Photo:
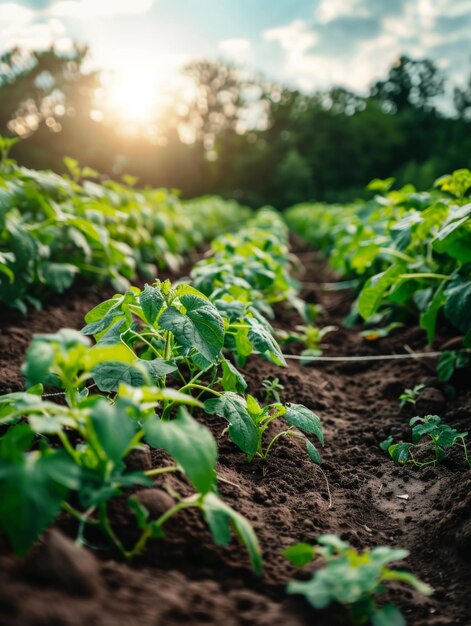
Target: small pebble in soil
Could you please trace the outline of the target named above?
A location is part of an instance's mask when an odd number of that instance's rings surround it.
[[[151,519],[155,519],[159,517],[174,505],[175,503],[174,499],[167,493],[160,489],[150,488],[152,489],[145,489],[140,491],[136,494],[136,498],[149,512]]]
[[[125,462],[127,469],[131,471],[143,471],[147,470],[152,469],[152,462],[151,449],[147,444],[143,444],[143,445],[133,448],[128,455]]]
[[[426,387],[420,394],[417,399],[415,406],[415,413],[420,416],[431,415],[441,415],[446,407],[446,399],[441,391],[433,387]]]
[[[93,554],[86,549],[78,547],[73,541],[57,530],[53,529],[46,534],[43,540],[28,556],[20,567],[20,572],[27,577],[43,584],[49,584],[54,587],[58,587],[71,594],[82,596],[90,596],[96,593],[101,585],[98,562]]]

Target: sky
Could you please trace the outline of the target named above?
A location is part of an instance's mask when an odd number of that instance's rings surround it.
[[[146,80],[151,84],[171,80],[176,68],[195,57],[224,58],[262,73],[267,77],[307,91],[340,85],[363,93],[374,80],[385,76],[392,62],[403,52],[417,58],[431,57],[448,75],[451,83],[464,85],[471,72],[471,0],[28,0],[15,0],[11,2],[0,1],[0,51],[15,45],[35,49],[47,47],[52,43],[65,51],[72,40],[90,45],[94,65],[127,75],[127,86]]]

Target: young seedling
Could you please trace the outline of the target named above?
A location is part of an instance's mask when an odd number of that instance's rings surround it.
[[[401,465],[409,463],[417,467],[421,467],[438,464],[448,457],[452,448],[457,447],[463,448],[464,457],[467,464],[471,469],[471,461],[468,455],[466,439],[468,432],[460,432],[446,424],[443,424],[440,417],[436,415],[429,415],[424,417],[414,417],[408,422],[412,429],[412,443],[406,443],[390,444],[387,449],[394,462]]]
[[[361,332],[360,335],[368,341],[375,341],[382,338],[388,337],[392,331],[396,329],[404,326],[404,324],[399,322],[392,322],[386,326],[379,328],[370,328]]]
[[[423,384],[419,384],[411,388],[406,388],[403,393],[399,396],[400,404],[400,408],[402,408],[408,404],[415,405],[416,402],[422,390],[427,386]]]
[[[295,566],[302,567],[309,563],[317,556],[323,557],[325,565],[317,570],[308,581],[290,581],[287,588],[288,594],[302,594],[314,608],[322,610],[328,607],[331,603],[336,602],[346,607],[350,614],[353,624],[358,625],[370,623],[374,626],[405,626],[406,622],[399,608],[391,603],[379,606],[380,597],[387,591],[385,584],[389,581],[399,581],[411,586],[422,594],[429,595],[433,592],[432,588],[418,579],[409,571],[391,569],[388,564],[405,558],[410,554],[407,550],[384,547],[377,547],[359,552],[335,535],[328,534],[317,537],[317,545],[297,544],[288,548],[283,554]]]
[[[304,406],[299,404],[287,404],[275,403],[262,407],[253,396],[249,395],[245,397],[232,392],[225,392],[218,397],[206,401],[204,405],[206,413],[218,415],[225,418],[229,422],[228,431],[235,444],[247,454],[250,461],[256,456],[264,460],[267,459],[274,444],[282,437],[297,437],[305,440],[308,455],[314,463],[321,464],[321,458],[317,449],[301,431],[313,435],[324,445],[323,431],[319,417]],[[279,419],[287,423],[287,427],[266,441],[264,436],[271,424]]]
[[[265,397],[264,402],[267,403],[272,397],[276,402],[280,403],[281,401],[279,392],[284,390],[284,386],[280,382],[278,377],[275,377],[271,379],[264,379],[262,382],[262,386],[265,390]]]
[[[331,332],[337,331],[337,327],[331,325],[320,328],[312,324],[300,325],[295,326],[295,332],[291,332],[280,330],[277,335],[281,342],[287,344],[296,342],[302,343],[305,347],[300,354],[307,357],[312,356],[320,356],[322,353],[322,347],[321,343],[324,336]]]

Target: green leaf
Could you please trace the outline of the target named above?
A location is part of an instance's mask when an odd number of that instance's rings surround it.
[[[257,574],[261,575],[263,568],[263,564],[261,550],[255,532],[247,519],[235,511],[230,507],[219,499],[214,493],[210,492],[205,495],[203,502],[203,510],[205,518],[212,533],[215,542],[219,545],[226,545],[231,537],[228,528],[229,521],[232,524],[240,540],[247,548],[252,566]]]
[[[471,281],[467,281],[453,286],[447,289],[445,293],[446,297],[445,309],[445,314],[448,320],[458,329],[466,335],[471,329]]]
[[[243,393],[247,388],[247,384],[243,376],[229,360],[222,358],[221,360],[221,364],[223,375],[221,379],[221,385],[225,391],[229,391]]]
[[[407,463],[410,457],[410,450],[411,444],[405,443],[400,443],[398,444],[394,444],[389,447],[388,451],[394,462],[398,464],[402,464]]]
[[[274,338],[266,328],[255,318],[247,317],[246,320],[250,327],[248,334],[248,338],[254,349],[258,351],[269,360],[280,366],[286,366],[286,362],[278,344]]]
[[[78,487],[78,473],[80,468],[61,450],[41,456],[36,452],[24,455],[14,461],[0,460],[0,490],[2,494],[0,501],[0,526],[4,531],[16,553],[23,556],[40,535],[59,513],[62,502],[66,499],[70,488]]]
[[[456,367],[455,351],[444,351],[440,356],[437,363],[437,373],[438,377],[441,381],[448,382],[454,374]]]
[[[43,277],[46,284],[54,289],[54,291],[61,293],[70,288],[74,282],[75,276],[79,270],[77,266],[67,263],[44,262],[41,267]]]
[[[379,445],[380,449],[384,452],[388,452],[389,447],[393,444],[394,439],[392,435],[389,435],[387,438],[382,441]]]
[[[122,342],[110,344],[100,343],[95,345],[89,349],[85,358],[85,364],[87,369],[91,369],[101,363],[113,361],[130,363],[136,360],[136,356],[132,350],[127,345]]]
[[[111,299],[103,302],[95,307],[85,315],[85,320],[88,324],[80,331],[86,335],[95,335],[107,329],[117,317],[125,317],[120,307],[124,300],[124,295],[118,299]]]
[[[388,604],[378,609],[372,614],[371,618],[371,622],[372,626],[406,626],[406,621],[400,610],[396,606],[392,604]]]
[[[50,368],[54,361],[55,352],[53,346],[48,343],[33,340],[26,352],[26,361],[22,368],[22,373],[25,380],[25,387],[28,389],[40,383],[44,384],[48,382],[50,372]]]
[[[246,404],[247,410],[250,416],[254,419],[258,418],[262,412],[262,408],[254,396],[248,394],[246,397]]]
[[[299,543],[289,547],[282,553],[284,557],[288,559],[293,566],[301,568],[312,562],[315,557],[315,548],[311,544],[303,543]]]
[[[215,468],[217,457],[217,447],[214,438],[209,430],[200,424],[188,414],[184,407],[180,407],[176,418],[169,422],[165,422],[157,419],[146,421],[144,426],[146,441],[152,446],[163,449],[169,453],[183,469],[188,478],[199,492],[206,493],[216,484],[216,472]]]
[[[389,287],[395,283],[402,271],[402,267],[397,264],[393,264],[386,271],[373,277],[368,280],[360,293],[358,301],[358,310],[361,316],[366,320],[372,316],[378,309]]]
[[[435,293],[426,310],[421,315],[419,324],[422,329],[426,330],[428,343],[430,344],[435,337],[436,331],[437,316],[446,301],[445,295],[443,290],[444,284],[443,282]]]
[[[283,418],[291,425],[296,427],[303,431],[315,435],[322,445],[324,445],[324,438],[320,418],[314,413],[306,407],[300,404],[290,404],[286,406],[286,411]]]
[[[315,576],[307,581],[292,581],[287,584],[287,593],[303,595],[310,604],[315,608],[322,610],[329,606],[332,600],[331,590],[325,581],[320,576]]]
[[[383,570],[382,575],[383,579],[388,580],[397,580],[405,583],[411,586],[421,593],[425,595],[432,595],[434,591],[433,588],[416,577],[415,575],[408,571],[387,568]]]
[[[229,423],[229,433],[234,443],[242,450],[251,456],[253,456],[257,450],[258,444],[258,432],[256,426],[248,412],[244,398],[232,392],[225,392],[221,397],[209,399],[205,402],[204,406],[205,412],[211,415],[215,414],[225,418]]]
[[[116,464],[124,457],[132,442],[137,429],[136,425],[126,412],[126,408],[122,401],[118,400],[114,405],[110,405],[105,399],[100,399],[93,408],[90,415],[90,420],[98,440],[107,457]]]
[[[314,445],[306,438],[306,446],[308,454],[310,458],[316,465],[320,465],[322,463],[322,459],[320,454]]]
[[[116,392],[122,383],[137,387],[150,383],[155,383],[159,379],[176,370],[177,366],[171,362],[159,359],[149,361],[138,359],[133,362],[129,363],[118,361],[109,361],[100,363],[94,367],[92,371],[93,377],[100,391],[107,392]]]
[[[224,323],[218,311],[210,302],[194,295],[186,295],[179,298],[186,310],[184,314],[172,305],[166,309],[160,319],[160,327],[172,332],[176,340],[184,349],[188,351],[194,348],[211,363],[216,363],[224,343]]]
[[[145,317],[149,324],[153,325],[157,317],[161,310],[165,300],[161,290],[156,287],[146,284],[139,297],[140,304]]]
[[[466,366],[470,363],[471,359],[470,355],[464,350],[457,350],[453,351],[444,351],[440,356],[437,365],[437,374],[439,379],[446,382],[450,380],[456,370]]]

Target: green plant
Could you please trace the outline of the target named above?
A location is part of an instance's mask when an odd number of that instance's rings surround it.
[[[412,429],[412,442],[392,444],[387,447],[388,452],[396,464],[403,464],[410,463],[418,467],[438,464],[447,458],[452,448],[457,446],[462,448],[467,465],[471,468],[471,461],[468,456],[466,440],[468,432],[460,432],[446,424],[443,424],[440,417],[436,415],[428,415],[424,417],[414,417],[408,422]]]
[[[403,393],[399,396],[400,404],[401,408],[408,404],[416,405],[415,404],[422,390],[427,386],[423,384],[418,384],[411,388],[406,388]]]
[[[91,374],[101,391],[115,392],[121,382],[139,386],[144,382],[164,386],[170,379],[181,391],[214,394],[214,386],[220,384],[225,391],[244,391],[246,384],[242,376],[222,353],[223,346],[234,352],[237,359],[243,360],[256,351],[280,365],[284,363],[280,349],[270,332],[270,327],[257,311],[244,313],[244,323],[239,321],[244,303],[234,303],[230,310],[224,310],[221,304],[218,309],[206,296],[193,287],[184,283],[174,286],[168,281],[157,281],[151,285],[146,285],[143,290],[133,287],[124,294],[119,294],[97,306],[86,315],[87,324],[82,331],[87,335],[93,334],[98,344],[90,351],[94,361]]]
[[[216,303],[221,300],[228,301],[242,299],[266,316],[273,317],[273,304],[280,302],[288,302],[300,310],[304,310],[305,304],[296,296],[300,285],[290,276],[290,270],[294,264],[294,258],[289,254],[288,241],[288,233],[286,225],[278,213],[270,209],[260,209],[242,231],[224,235],[214,240],[211,245],[211,254],[197,263],[192,270],[191,275],[193,285],[204,293]]]
[[[407,550],[385,547],[377,547],[359,552],[337,536],[328,534],[317,536],[317,545],[297,544],[288,548],[283,555],[295,565],[301,567],[312,561],[317,556],[323,557],[325,565],[317,570],[309,581],[291,581],[287,588],[288,594],[301,594],[315,609],[325,609],[334,601],[348,608],[353,624],[365,624],[369,622],[374,626],[404,626],[406,622],[399,608],[391,603],[378,606],[379,599],[387,590],[385,584],[390,581],[399,581],[411,586],[422,594],[429,595],[434,591],[429,586],[422,582],[409,572],[390,568],[388,564],[405,558],[410,554]]]
[[[98,394],[74,400],[70,407],[41,399],[39,385],[29,391],[0,396],[0,423],[11,426],[0,439],[0,524],[18,555],[23,555],[63,509],[78,521],[78,542],[85,543],[88,526],[98,527],[110,543],[124,558],[130,559],[143,550],[149,539],[163,537],[165,528],[172,517],[184,509],[192,507],[199,509],[211,529],[215,542],[224,546],[230,539],[229,525],[233,526],[240,539],[247,547],[254,569],[260,573],[262,565],[259,546],[250,523],[217,497],[216,444],[210,431],[193,419],[183,405],[202,406],[197,400],[171,389],[144,386],[137,388],[122,384],[112,402]],[[137,487],[152,486],[152,479],[170,472],[180,472],[194,488],[194,494],[182,498],[172,491],[177,502],[156,519],[151,519],[148,511],[132,494]],[[126,546],[111,525],[109,517],[109,501],[130,492],[129,504],[141,533],[133,545]],[[145,471],[129,471],[126,466],[126,456],[144,441],[153,447],[165,450],[173,459],[174,465],[167,464]],[[162,418],[162,406],[168,400],[179,407],[175,418],[168,422]]]
[[[471,295],[471,205],[469,201],[471,174],[470,170],[459,170],[451,175],[439,179],[431,191],[419,193],[409,184],[399,190],[391,190],[392,179],[374,182],[368,187],[377,194],[368,202],[358,202],[348,206],[299,205],[288,210],[286,217],[289,225],[293,230],[324,251],[333,267],[345,278],[358,278],[361,289],[355,309],[364,320],[369,322],[380,312],[388,323],[400,323],[408,316],[418,316],[420,327],[426,331],[429,344],[434,340],[438,317],[442,312],[447,319],[464,337],[464,345],[469,347],[471,340],[471,322],[468,314]]]
[[[136,275],[151,277],[156,275],[158,267],[179,268],[183,255],[220,233],[222,229],[245,222],[251,212],[233,202],[211,197],[189,202],[181,202],[175,194],[164,190],[136,189],[125,182],[110,181],[99,183],[97,173],[89,168],[81,168],[72,158],[65,159],[70,176],[60,176],[51,172],[30,170],[17,165],[5,156],[13,142],[0,137],[0,147],[3,157],[0,167],[1,184],[0,191],[0,301],[25,313],[28,306],[40,307],[43,300],[53,293],[61,293],[70,288],[79,274],[96,283],[109,282],[118,290],[125,290]]]
[[[457,369],[466,368],[471,362],[471,358],[469,350],[451,350],[447,351],[444,351],[440,356],[437,363],[437,375],[440,380],[447,383],[452,377]]]
[[[271,379],[264,379],[262,382],[262,387],[265,391],[265,395],[264,402],[267,403],[272,396],[275,401],[279,403],[281,402],[280,395],[280,391],[284,391],[284,386],[280,382],[279,377],[275,377]]]
[[[321,460],[319,452],[307,437],[301,431],[313,435],[324,445],[323,433],[319,417],[301,404],[287,404],[275,403],[262,407],[252,395],[244,397],[232,392],[226,392],[204,402],[205,413],[218,415],[229,421],[228,432],[235,444],[248,455],[250,461],[256,456],[262,459],[267,458],[274,444],[282,437],[299,437],[305,440],[308,455],[314,463],[320,464]],[[288,427],[274,435],[265,443],[264,436],[271,424],[278,420],[282,420],[287,423]]]
[[[392,331],[396,329],[405,326],[399,322],[392,322],[387,325],[383,327],[379,328],[368,328],[367,330],[361,331],[360,335],[368,341],[375,341],[382,338],[388,337]]]
[[[295,332],[291,331],[277,330],[277,336],[281,343],[288,344],[294,342],[302,343],[305,347],[301,352],[301,356],[320,356],[322,353],[322,349],[321,342],[324,336],[329,333],[337,330],[336,326],[331,325],[320,328],[312,324],[305,325],[299,325],[295,326]]]

